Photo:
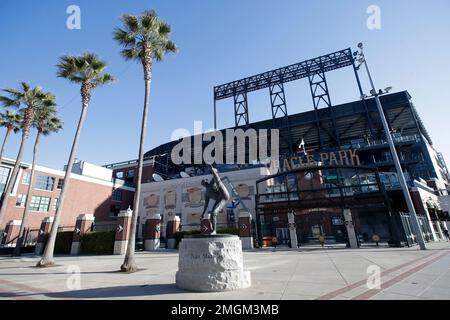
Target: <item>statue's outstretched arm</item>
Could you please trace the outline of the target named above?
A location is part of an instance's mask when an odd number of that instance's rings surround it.
[[[210,165],[210,169],[213,176],[214,181],[216,182],[223,199],[228,201],[230,199],[230,195],[227,189],[219,175],[217,169],[211,166]]]

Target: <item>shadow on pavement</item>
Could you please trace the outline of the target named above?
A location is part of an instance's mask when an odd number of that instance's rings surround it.
[[[137,285],[119,286],[87,289],[61,292],[45,293],[43,295],[50,298],[82,299],[89,299],[93,298],[100,299],[105,299],[127,297],[133,297],[146,296],[170,294],[183,293],[187,292],[177,288],[175,284],[169,284]]]

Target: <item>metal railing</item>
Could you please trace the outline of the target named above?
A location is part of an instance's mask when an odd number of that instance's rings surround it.
[[[40,234],[40,229],[33,229],[27,228],[24,232],[24,237],[23,246],[27,247],[28,246],[32,246],[36,244],[39,236]]]
[[[344,146],[350,147],[356,149],[379,146],[388,144],[388,141],[385,139],[378,139],[376,140],[360,141],[348,144]],[[406,136],[398,136],[394,137],[393,135],[393,140],[395,144],[402,143],[417,142],[417,143],[422,141],[422,139],[420,135],[414,134],[416,135]]]
[[[136,160],[132,160],[115,163],[104,165],[103,166],[103,167],[111,169],[117,167],[125,165],[130,165],[137,164],[137,160],[135,159]],[[144,158],[144,161],[151,160],[152,160],[156,157],[153,156],[152,157],[148,157]]]

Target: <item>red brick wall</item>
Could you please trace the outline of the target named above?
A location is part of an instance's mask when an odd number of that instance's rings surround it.
[[[79,180],[72,177],[65,199],[64,210],[61,219],[60,226],[74,226],[78,215],[83,214],[94,214],[97,221],[106,221],[115,219],[109,217],[111,204],[114,203],[120,204],[122,210],[127,209],[130,204],[132,207],[134,192],[122,189],[122,201],[118,202],[112,201],[112,186],[108,186],[92,182]],[[49,216],[54,216],[55,212],[54,207],[54,199],[59,197],[61,190],[57,189],[57,185],[58,179],[63,177],[43,172],[36,172],[32,190],[31,189],[32,196],[41,196],[50,197],[51,200],[48,212],[40,212],[30,211],[27,218],[28,222],[26,227],[39,228],[42,219]],[[13,219],[21,220],[24,209],[16,207],[16,202],[18,194],[27,194],[28,185],[22,184],[22,174],[19,178],[20,183],[17,190],[16,195],[9,198],[6,215],[0,228],[3,228],[7,222]],[[48,191],[38,190],[34,188],[36,181],[37,175],[45,175],[55,177],[55,183],[53,191]]]

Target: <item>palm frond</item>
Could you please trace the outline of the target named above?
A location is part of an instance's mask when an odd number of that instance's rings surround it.
[[[128,32],[120,28],[115,28],[113,35],[114,40],[115,40],[124,46],[131,46],[135,45],[136,41],[135,32]]]
[[[7,107],[15,106],[18,111],[15,113],[10,112],[0,115],[2,125],[11,128],[16,132],[21,128],[29,129],[33,122],[35,114],[42,109],[55,110],[56,102],[56,96],[50,92],[45,92],[40,86],[32,87],[24,82],[20,82],[20,89],[4,89],[5,92],[9,93],[9,96],[0,96],[0,103]]]
[[[125,60],[132,60],[141,61],[145,55],[143,54],[147,47],[153,56],[158,62],[164,59],[166,53],[177,52],[177,47],[170,39],[171,28],[169,24],[160,19],[154,10],[144,11],[140,16],[123,15],[121,19],[124,25],[123,28],[116,28],[114,32],[114,38],[123,48],[120,53]]]
[[[83,83],[87,81],[91,83],[93,87],[105,84],[108,82],[112,81],[112,76],[104,73],[107,66],[106,62],[102,61],[95,53],[89,52],[85,52],[78,56],[73,56],[67,55],[60,57],[57,67],[57,73],[58,77],[65,78],[72,82],[79,83]]]
[[[126,60],[139,60],[140,62],[141,53],[141,49],[138,47],[132,47],[134,48],[124,49],[121,52],[121,56]]]
[[[93,80],[92,84],[94,88],[95,88],[102,85],[106,84],[115,80],[113,76],[107,73],[105,73]]]
[[[5,107],[19,107],[20,105],[20,100],[16,99],[12,99],[8,97],[4,96],[0,96],[0,103]]]
[[[122,15],[121,19],[125,26],[128,32],[129,32],[133,33],[138,31],[139,27],[139,22],[137,17],[132,15],[127,14],[123,14],[125,15]]]
[[[5,113],[0,113],[0,126],[12,129],[16,134],[19,130],[20,132],[22,118],[23,118],[21,114],[19,113],[8,110],[7,109]]]

